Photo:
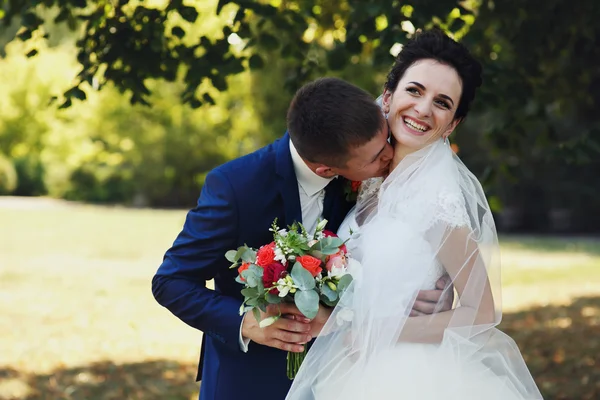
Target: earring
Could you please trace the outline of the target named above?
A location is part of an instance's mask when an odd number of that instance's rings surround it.
[[[449,141],[448,137],[445,137],[443,141],[445,145],[449,146],[448,145],[450,144]]]

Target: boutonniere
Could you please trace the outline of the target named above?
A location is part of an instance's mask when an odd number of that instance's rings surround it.
[[[349,202],[355,202],[357,199],[358,195],[362,182],[360,181],[353,181],[347,180],[345,184],[344,191],[346,199]]]

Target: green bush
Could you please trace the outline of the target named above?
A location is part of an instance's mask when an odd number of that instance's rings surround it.
[[[4,156],[0,154],[0,195],[7,195],[11,194],[16,189],[18,180],[16,171],[12,162]]]

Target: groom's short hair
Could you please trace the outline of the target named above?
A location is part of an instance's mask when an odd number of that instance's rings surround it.
[[[346,166],[350,149],[361,146],[373,139],[381,131],[385,123],[381,110],[371,95],[362,89],[350,83],[338,78],[320,78],[301,87],[296,93],[290,105],[287,115],[287,127],[292,141],[300,156],[309,162],[320,163],[330,166],[342,167]]]

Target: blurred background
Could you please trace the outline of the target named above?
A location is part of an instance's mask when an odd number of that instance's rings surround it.
[[[470,114],[451,139],[456,152],[483,182],[501,234],[505,316],[501,327],[515,339],[546,399],[600,399],[600,118],[596,109],[600,106],[600,4],[595,0],[565,1],[391,0],[382,5],[356,0],[256,0],[220,1],[49,0],[30,2],[5,0],[0,8],[0,326],[0,399],[195,399],[199,389],[194,379],[202,333],[189,328],[155,303],[150,292],[150,279],[182,226],[186,211],[194,206],[207,172],[215,166],[261,147],[284,134],[286,108],[299,85],[320,76],[338,76],[379,96],[395,55],[415,29],[437,25],[469,47],[485,67],[484,82]]]

